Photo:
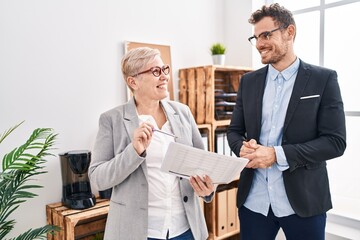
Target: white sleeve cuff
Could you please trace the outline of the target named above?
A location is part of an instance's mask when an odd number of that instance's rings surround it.
[[[289,167],[285,154],[282,147],[280,146],[274,146],[276,156],[277,162],[276,160],[276,165],[280,171],[284,171],[288,169]]]

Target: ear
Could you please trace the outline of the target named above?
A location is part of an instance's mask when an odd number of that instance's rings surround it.
[[[294,25],[290,24],[287,29],[288,37],[289,35],[289,40],[292,39],[294,40],[295,38],[296,31],[296,27]]]
[[[134,90],[138,88],[138,84],[135,78],[131,76],[129,76],[126,81],[128,86],[132,89]]]

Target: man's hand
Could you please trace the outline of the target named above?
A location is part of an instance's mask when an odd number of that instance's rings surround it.
[[[246,142],[244,141],[240,151],[240,157],[243,157],[249,159],[249,162],[246,167],[249,168],[266,168],[270,167],[276,162],[276,158],[275,149],[272,147],[266,147],[259,144],[257,144],[256,140],[252,139],[250,141]]]

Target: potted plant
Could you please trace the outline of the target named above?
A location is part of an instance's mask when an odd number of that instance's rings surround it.
[[[211,53],[214,65],[224,65],[225,63],[225,56],[226,48],[223,44],[219,43],[214,43],[210,48]]]
[[[16,210],[20,205],[28,199],[38,196],[30,190],[41,188],[42,186],[30,183],[28,183],[34,176],[46,173],[47,172],[43,170],[45,161],[44,157],[51,155],[49,152],[54,144],[56,135],[51,128],[39,128],[34,130],[28,140],[22,145],[5,154],[2,160],[2,166],[0,174],[0,239],[4,239],[7,234],[11,232],[16,222],[12,219],[8,220],[9,215]],[[45,235],[59,230],[59,228],[51,225],[47,225],[42,227],[34,229],[30,229],[14,239],[16,240],[35,239],[45,239]],[[16,129],[21,123],[5,131],[0,137],[0,143]]]

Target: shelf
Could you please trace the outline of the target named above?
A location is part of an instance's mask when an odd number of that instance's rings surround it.
[[[109,209],[109,200],[105,199],[101,199],[97,198],[95,206],[86,209],[80,210],[69,209],[60,202],[46,205],[47,224],[55,225],[61,228],[61,230],[53,235],[48,234],[48,240],[60,240],[91,239],[98,235],[103,235],[105,228],[106,221]]]
[[[214,239],[219,240],[226,239],[240,233],[240,231],[238,228],[237,230],[230,232],[227,233],[219,237],[214,238]]]
[[[215,142],[217,141],[215,131],[222,130],[225,132],[227,127],[230,123],[233,109],[236,101],[236,97],[242,75],[253,70],[247,67],[234,66],[206,65],[208,66],[202,66],[180,69],[179,72],[179,101],[189,106],[200,131],[207,131],[209,138],[209,151],[215,151]],[[214,199],[212,202],[204,204],[204,213],[209,235],[209,239],[213,240],[228,239],[238,239],[239,232],[240,227],[237,215],[236,200],[236,195],[237,185],[239,180],[235,179],[234,181],[228,184],[219,185]],[[223,101],[223,104],[219,104],[218,101]],[[225,210],[223,205],[226,206]]]
[[[251,71],[253,70],[249,67],[245,66],[238,66],[220,65],[204,65],[202,66],[193,67],[185,68],[181,69],[183,70],[187,70],[197,68],[214,68],[218,71]]]
[[[216,111],[228,112],[232,112],[236,98],[236,94],[239,87],[241,77],[244,74],[252,70],[248,67],[211,65],[203,66],[189,68],[179,69],[179,101],[189,106],[190,109],[198,125],[206,123],[212,124],[216,121],[223,120],[228,120],[231,118],[231,114],[217,115]],[[216,106],[216,101],[220,96],[226,99],[227,104],[223,104],[223,106]]]
[[[240,227],[238,218],[238,214],[236,206],[236,188],[229,188],[231,189],[216,192],[215,197],[211,203],[204,203],[204,212],[207,225],[209,232],[209,240],[226,239],[235,235],[240,232]]]

